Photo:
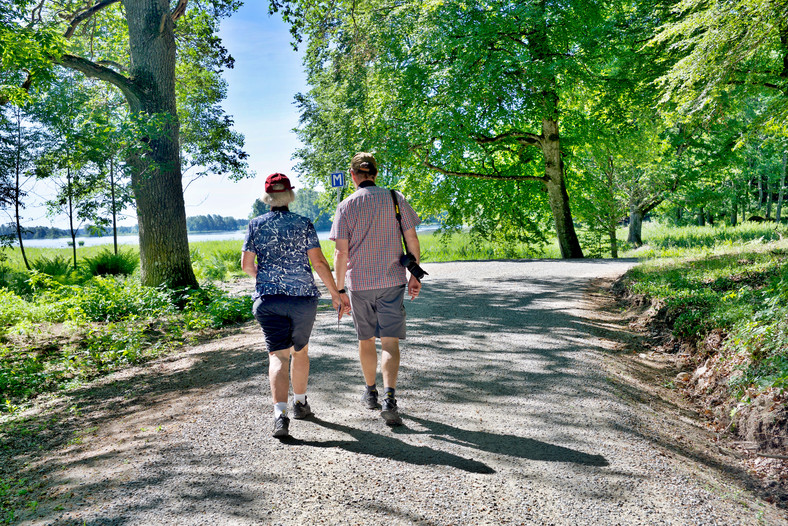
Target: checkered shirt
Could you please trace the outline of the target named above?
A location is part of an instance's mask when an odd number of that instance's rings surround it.
[[[286,211],[272,211],[250,220],[242,251],[256,253],[258,270],[256,280],[255,299],[262,295],[320,296],[307,255],[307,250],[320,247],[319,240],[314,227],[310,220],[302,216]]]
[[[403,244],[390,191],[386,188],[374,186],[367,186],[359,189],[339,204],[329,237],[331,240],[344,239],[348,240],[349,246],[348,270],[346,276],[346,286],[352,290],[368,290],[398,286],[407,283],[405,269],[398,261],[403,252]],[[420,219],[401,193],[397,192],[402,220],[402,228],[406,231],[420,224]]]

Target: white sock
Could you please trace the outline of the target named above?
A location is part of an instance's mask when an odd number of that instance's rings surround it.
[[[295,394],[294,392],[294,404],[297,403],[305,404],[306,402],[306,394]]]
[[[279,416],[283,414],[287,417],[287,402],[280,402],[274,404],[274,418],[278,418]]]

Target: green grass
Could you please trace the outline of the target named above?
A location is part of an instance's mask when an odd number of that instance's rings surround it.
[[[746,225],[739,230],[721,227],[704,231],[699,227],[677,230],[674,238],[665,230],[651,240],[648,252],[655,251],[664,257],[651,259],[628,271],[623,283],[628,291],[656,300],[661,305],[660,314],[676,337],[694,343],[702,342],[711,332],[717,331],[726,336],[721,351],[725,360],[739,365],[730,385],[732,394],[739,399],[746,399],[771,388],[783,391],[788,387],[788,240],[772,240],[769,231],[774,232],[774,227],[764,229]]]
[[[84,381],[128,365],[140,363],[178,348],[206,331],[251,320],[251,297],[230,297],[224,292],[208,284],[198,291],[180,292],[142,286],[137,277],[96,276],[78,284],[65,284],[45,274],[35,273],[30,278],[33,294],[21,295],[0,287],[0,412],[15,413],[25,404],[39,395],[75,386]]]

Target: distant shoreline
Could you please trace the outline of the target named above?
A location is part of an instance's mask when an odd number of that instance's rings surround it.
[[[245,230],[197,232],[188,232],[188,238],[190,243],[194,242],[232,240],[243,240],[246,234]],[[24,248],[70,248],[71,238],[66,238],[36,239],[23,240]],[[103,245],[113,245],[113,236],[76,236],[77,247],[83,247]],[[129,245],[136,245],[139,241],[137,234],[118,235],[118,244]],[[439,225],[426,225],[417,227],[417,231],[424,232],[436,230]],[[329,239],[329,230],[317,232],[319,239],[324,241]],[[15,242],[11,247],[18,248],[18,242]]]

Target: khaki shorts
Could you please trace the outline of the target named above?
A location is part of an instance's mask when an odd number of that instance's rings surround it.
[[[349,290],[349,297],[351,305],[351,313],[359,341],[374,338],[390,337],[402,339],[406,339],[406,315],[404,305],[405,284],[394,287],[356,291]]]

